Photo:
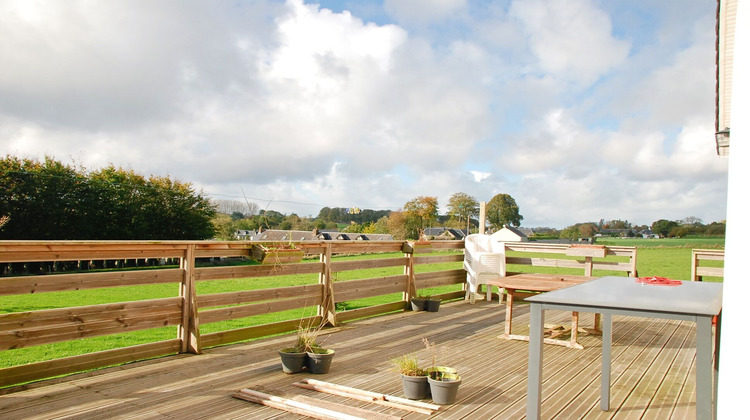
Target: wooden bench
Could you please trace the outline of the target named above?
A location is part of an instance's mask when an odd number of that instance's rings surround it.
[[[724,277],[724,268],[715,266],[701,266],[701,261],[724,261],[724,250],[696,249],[692,249],[691,278],[692,281],[702,281],[703,276],[714,277]]]
[[[530,243],[505,243],[506,259],[506,267],[511,264],[541,267],[576,268],[583,270],[583,275],[509,272],[504,275],[487,281],[487,287],[496,286],[500,289],[500,303],[506,294],[506,305],[505,331],[500,338],[529,341],[529,336],[512,334],[513,301],[522,299],[532,295],[559,289],[594,279],[594,270],[606,270],[622,272],[631,278],[637,276],[636,266],[637,252],[635,247],[614,247],[591,245],[581,245]],[[583,348],[577,341],[579,329],[578,312],[572,312],[571,328],[554,327],[546,331],[545,343],[565,346],[571,348]],[[509,251],[529,252],[536,254],[551,254],[549,258],[536,255],[528,257],[506,255]],[[593,333],[600,333],[599,322],[599,315],[596,314],[594,328],[586,331]],[[570,332],[570,340],[564,340],[556,338]],[[621,261],[605,260],[610,256],[618,256]],[[554,258],[556,253],[574,258]],[[488,289],[488,296],[492,295]]]

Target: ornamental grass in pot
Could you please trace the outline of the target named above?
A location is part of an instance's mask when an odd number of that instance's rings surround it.
[[[393,364],[401,375],[402,385],[405,397],[409,399],[418,400],[426,398],[430,395],[430,391],[427,374],[419,365],[418,359],[416,355],[411,354],[404,355],[392,360]]]
[[[428,338],[422,338],[425,348],[432,354],[432,365],[425,370],[427,374],[429,387],[433,402],[437,404],[444,405],[453,404],[457,397],[458,390],[462,380],[455,368],[443,365],[437,361],[440,359],[439,350],[435,343],[429,342]]]
[[[306,366],[309,372],[313,374],[324,374],[328,373],[330,368],[335,351],[331,349],[325,348],[318,343],[318,338],[323,325],[319,325],[315,327],[309,326],[298,331],[298,345],[307,353],[307,362]]]

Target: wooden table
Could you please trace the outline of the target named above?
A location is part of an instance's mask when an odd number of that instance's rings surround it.
[[[676,286],[650,285],[638,283],[636,278],[622,277],[603,277],[591,281],[527,298],[531,305],[531,324],[528,367],[527,419],[539,419],[541,412],[542,365],[544,312],[548,309],[603,313],[601,396],[601,410],[609,411],[612,329],[612,315],[621,315],[662,318],[692,321],[697,324],[696,349],[696,410],[698,419],[712,419],[716,413],[715,401],[719,361],[719,344],[723,285],[719,283],[697,282],[684,282]],[[712,346],[712,318],[717,315],[715,341]]]
[[[488,284],[504,289],[507,294],[505,324],[505,332],[499,338],[529,341],[529,336],[512,334],[513,303],[518,291],[526,291],[539,293],[552,291],[591,281],[597,277],[574,275],[544,274],[532,273],[519,273],[496,278],[488,281]],[[579,312],[573,311],[570,329],[562,329],[553,331],[543,340],[547,344],[551,344],[580,349],[584,348],[577,341],[579,325]],[[570,340],[563,340],[555,338],[570,331]],[[600,316],[596,316],[593,332],[600,332],[598,322]]]

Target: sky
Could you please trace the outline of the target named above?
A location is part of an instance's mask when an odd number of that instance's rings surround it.
[[[259,208],[314,217],[325,206],[397,211],[417,196],[437,197],[443,215],[450,196],[461,191],[483,202],[498,194],[509,194],[518,202],[523,226],[563,228],[581,222],[619,219],[643,226],[660,219],[700,218],[705,224],[726,219],[728,160],[717,156],[714,137],[715,93],[715,2],[703,0],[660,1],[530,0],[198,1],[2,0],[0,12],[0,153],[40,160],[46,156],[93,171],[111,165],[147,175],[168,176],[193,184],[197,191],[213,199],[254,202]]]

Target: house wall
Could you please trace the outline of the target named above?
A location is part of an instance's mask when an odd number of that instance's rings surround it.
[[[734,117],[731,122],[732,149],[729,158],[726,250],[722,319],[722,328],[718,385],[718,419],[735,419],[747,412],[747,380],[750,376],[750,365],[747,358],[747,307],[750,294],[750,284],[748,280],[747,251],[747,241],[750,236],[750,225],[747,221],[747,216],[750,212],[750,204],[747,199],[747,181],[750,177],[750,122],[747,117],[750,113],[750,28],[750,2],[738,2],[734,55],[732,113]]]
[[[492,239],[501,242],[521,242],[528,241],[528,237],[520,237],[515,233],[506,228],[504,228],[492,234]]]

